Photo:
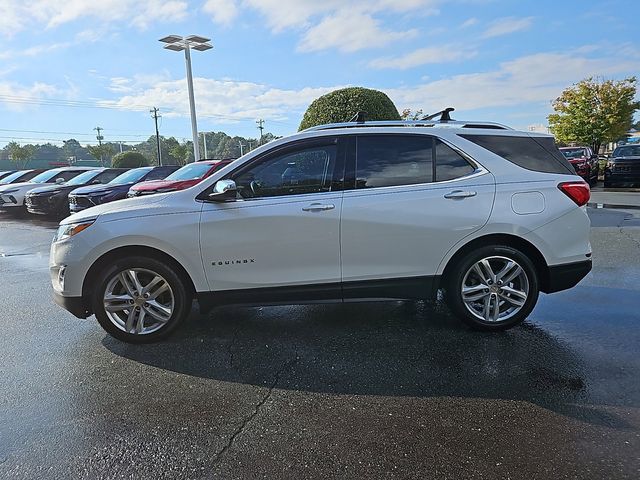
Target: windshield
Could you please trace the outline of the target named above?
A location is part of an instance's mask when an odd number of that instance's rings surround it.
[[[57,170],[48,170],[36,176],[29,181],[32,183],[46,183],[53,179],[57,175],[61,172]]]
[[[9,183],[19,178],[27,173],[26,171],[18,171],[5,177],[1,179],[0,178],[0,183]]]
[[[204,177],[208,171],[212,168],[211,164],[192,163],[188,165],[184,166],[165,178],[165,180],[169,180],[180,181],[185,180],[200,179]]]
[[[81,174],[73,178],[66,183],[66,185],[83,185],[89,182],[101,172],[101,170],[93,171],[88,171]]]
[[[622,146],[615,149],[613,153],[613,157],[621,157],[636,156],[640,156],[640,145],[628,145],[626,146]]]
[[[130,170],[120,175],[107,183],[110,184],[115,185],[131,183],[136,183],[150,171],[153,167],[144,167]]]
[[[565,158],[570,159],[574,159],[584,157],[585,155],[584,149],[580,148],[575,148],[577,149],[562,149],[561,151]]]

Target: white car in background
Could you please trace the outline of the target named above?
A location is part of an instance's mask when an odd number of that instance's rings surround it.
[[[97,167],[61,167],[47,170],[34,177],[30,181],[0,186],[0,210],[15,211],[21,211],[25,210],[24,200],[27,192],[38,187],[63,183],[82,173]]]
[[[383,299],[428,299],[442,288],[452,312],[472,327],[497,331],[518,325],[532,312],[540,292],[552,293],[575,286],[591,269],[590,223],[585,207],[591,191],[555,146],[552,136],[514,130],[499,124],[443,120],[409,122],[357,122],[319,126],[269,143],[247,154],[190,189],[92,207],[62,221],[51,247],[50,271],[55,301],[82,319],[94,313],[105,331],[123,341],[137,343],[154,341],[172,332],[189,313],[194,297],[203,311],[222,303],[275,304]]]

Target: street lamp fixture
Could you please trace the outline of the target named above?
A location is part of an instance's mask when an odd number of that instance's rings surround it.
[[[195,105],[193,86],[193,82],[190,50],[205,51],[213,48],[208,38],[196,35],[192,35],[185,37],[177,35],[170,35],[160,39],[159,41],[165,43],[164,49],[175,51],[185,51],[185,59],[189,99],[191,121],[194,153],[194,161],[198,161],[200,157]]]

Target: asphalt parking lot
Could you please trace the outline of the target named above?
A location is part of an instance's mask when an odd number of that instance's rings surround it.
[[[56,224],[37,219],[16,219],[0,214],[0,372],[0,478],[368,478],[638,478],[640,474],[640,209],[591,209],[594,270],[576,289],[542,297],[525,325],[500,334],[474,333],[457,322],[442,305],[402,302],[256,308],[224,307],[203,318],[195,311],[182,331],[163,343],[144,346],[124,345],[107,336],[93,319],[78,320],[52,303],[47,269],[48,249]]]

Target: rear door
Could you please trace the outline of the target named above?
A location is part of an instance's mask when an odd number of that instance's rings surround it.
[[[343,292],[345,297],[421,297],[429,295],[427,289],[442,259],[452,246],[466,236],[481,228],[488,220],[492,207],[495,191],[493,176],[438,138],[426,135],[380,134],[376,135],[359,135],[352,138],[350,147],[351,159],[347,172],[341,222],[341,237]]]

